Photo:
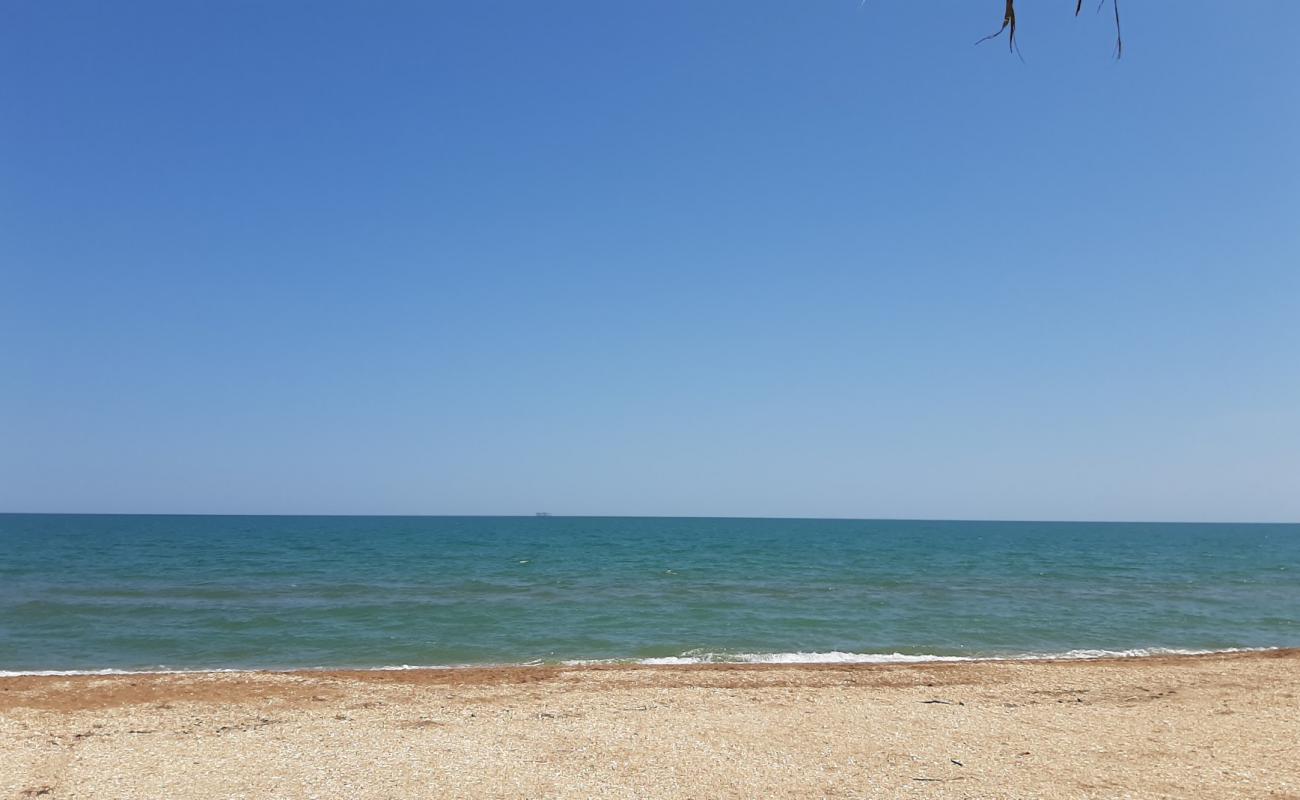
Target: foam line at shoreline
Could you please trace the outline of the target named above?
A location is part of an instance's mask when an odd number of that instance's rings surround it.
[[[344,666],[324,666],[285,668],[171,668],[55,670],[0,670],[0,677],[41,677],[236,674],[316,672],[366,672],[544,667],[742,665],[784,665],[861,664],[866,665],[1003,662],[1073,660],[1078,661],[1105,659],[1183,656],[1267,652],[1285,649],[1280,647],[1193,649],[1155,647],[1119,650],[1079,649],[1061,652],[978,656],[961,656],[928,654],[825,652],[742,653],[738,654],[697,652],[665,657],[544,661],[508,663],[430,665],[389,665],[366,667]]]

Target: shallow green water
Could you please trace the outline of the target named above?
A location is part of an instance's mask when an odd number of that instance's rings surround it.
[[[888,660],[906,656],[1018,656],[1086,651],[1203,650],[1300,645],[1300,525],[1217,525],[630,518],[457,518],[0,515],[0,671],[422,665],[609,659]]]

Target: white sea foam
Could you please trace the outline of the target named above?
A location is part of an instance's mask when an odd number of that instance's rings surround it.
[[[173,669],[161,668],[123,669],[110,668],[90,670],[22,670],[15,671],[0,670],[0,678],[28,676],[97,676],[142,675],[197,674],[254,672],[259,670],[224,668],[198,669]]]
[[[1106,658],[1118,658],[1181,655],[1199,655],[1270,651],[1280,649],[1275,647],[1205,649],[1157,648],[1140,648],[1124,650],[1081,649],[1058,653],[1029,654],[1028,655],[1009,657],[1014,660],[1041,660],[1045,659],[1064,660],[1080,660]]]
[[[680,665],[718,663],[793,664],[840,663],[915,663],[945,661],[971,661],[974,657],[930,655],[912,655],[897,653],[859,653],[832,651],[826,652],[744,653],[739,654],[707,653],[655,658],[639,659],[632,663],[651,665]]]
[[[634,665],[758,664],[905,664],[959,662],[1074,660],[1180,655],[1200,655],[1275,651],[1276,647],[1206,649],[1188,649],[1155,647],[1122,650],[1084,649],[1056,652],[961,656],[930,654],[827,652],[726,653],[690,651],[681,655],[635,659],[606,659],[566,660],[557,663],[562,666]],[[401,671],[496,667],[529,667],[546,666],[548,662],[533,660],[529,662],[484,664],[389,665],[373,667],[315,667],[280,669],[232,668],[188,669],[155,668],[151,669],[129,669],[0,671],[0,678],[27,676],[93,676],[284,672],[340,670],[373,671]]]
[[[1188,649],[1172,648],[1142,648],[1122,650],[1085,649],[1055,652],[963,656],[930,654],[828,652],[718,653],[693,651],[678,656],[626,659],[572,660],[561,663],[570,666],[581,666],[606,664],[683,665],[725,663],[747,664],[903,664],[949,662],[1047,660],[1078,660],[1173,655],[1203,655],[1217,653],[1258,652],[1279,649],[1269,648]]]

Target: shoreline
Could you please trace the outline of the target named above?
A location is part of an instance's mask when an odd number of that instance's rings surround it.
[[[919,664],[734,664],[479,667],[421,670],[324,670],[0,677],[0,798],[355,798],[420,797],[508,798],[867,797],[1263,797],[1300,799],[1300,778],[1289,755],[1300,735],[1300,648],[1241,653],[1027,661],[931,662]]]
[[[715,658],[699,658],[688,656],[653,657],[638,659],[611,659],[423,665],[272,667],[129,668],[0,670],[0,681],[12,678],[106,677],[121,676],[184,675],[304,674],[469,670],[625,668],[722,667],[853,667],[920,666],[932,664],[1065,663],[1170,658],[1174,659],[1257,654],[1300,654],[1300,647],[1270,646],[1266,647],[1233,647],[1220,649],[1142,648],[1121,651],[1107,650],[1076,650],[1060,653],[982,656],[926,655],[871,653],[791,653],[747,654],[728,661],[726,656]],[[800,656],[812,656],[805,661]]]

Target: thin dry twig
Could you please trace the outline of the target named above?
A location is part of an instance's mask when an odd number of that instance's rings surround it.
[[[993,33],[979,39],[976,44],[997,38],[1007,31],[1010,50],[1023,60],[1023,56],[1020,52],[1016,35],[1016,21],[1015,0],[1005,0],[1004,14],[1001,27]],[[1123,41],[1118,0],[1111,0],[1114,16],[1116,37],[1115,58],[1120,60],[1123,56]],[[1083,0],[1076,0],[1075,17],[1080,16]],[[1107,0],[1099,0],[1098,13],[1104,6]]]
[[[1011,52],[1019,53],[1016,40],[1016,14],[1014,4],[1014,0],[1006,0],[1003,20],[1001,26],[997,31],[978,40],[976,44],[999,37],[1004,31],[1009,31],[1009,48]]]
[[[1116,34],[1116,40],[1115,57],[1117,60],[1122,58],[1123,54],[1123,45],[1122,32],[1120,22],[1120,15],[1118,7],[1118,0],[1112,0],[1114,10],[1114,14]]]

